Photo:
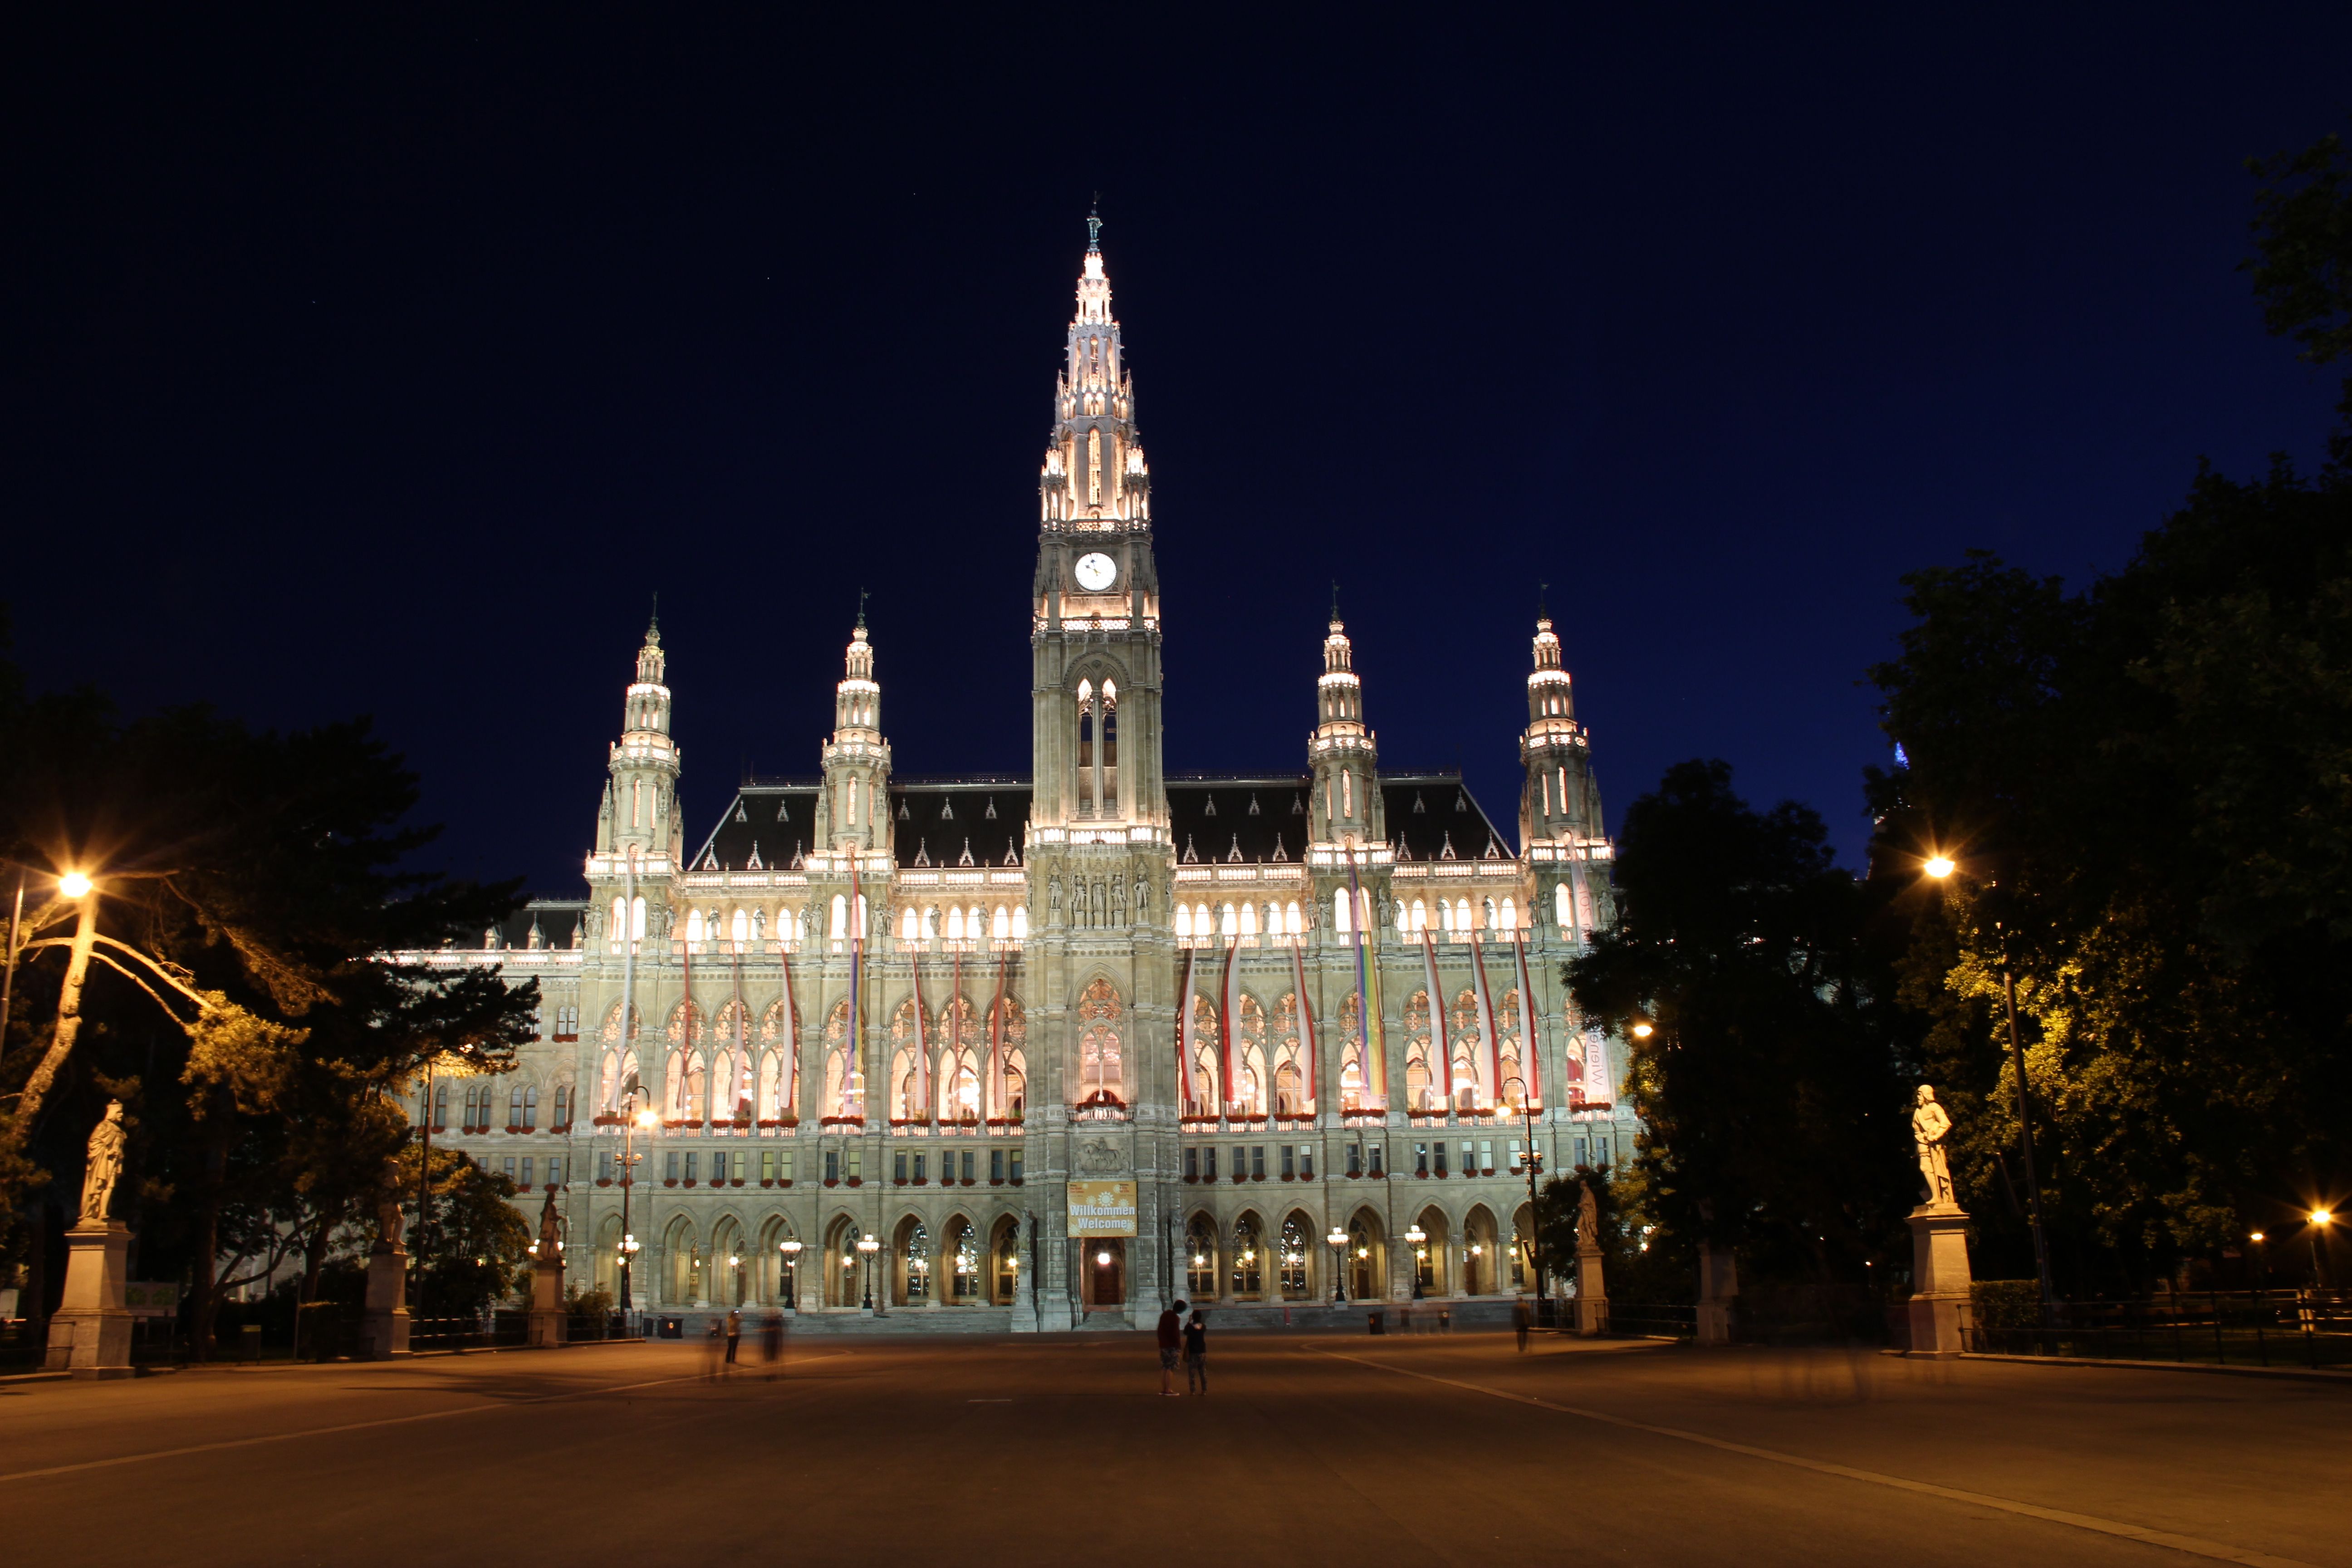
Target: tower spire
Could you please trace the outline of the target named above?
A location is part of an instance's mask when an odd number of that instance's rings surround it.
[[[1378,796],[1376,737],[1365,723],[1361,679],[1352,669],[1352,647],[1339,613],[1335,582],[1331,614],[1324,647],[1324,669],[1318,681],[1319,723],[1309,743],[1314,797],[1310,820],[1320,829],[1314,836],[1323,842],[1371,843],[1385,831]]]
[[[1056,384],[1054,423],[1040,475],[1041,521],[1048,528],[1090,528],[1150,522],[1149,474],[1135,419],[1133,381],[1124,367],[1120,327],[1111,311],[1111,293],[1098,241],[1101,220],[1097,213],[1088,214],[1088,243],[1076,289],[1076,308],[1066,338],[1066,362]]]

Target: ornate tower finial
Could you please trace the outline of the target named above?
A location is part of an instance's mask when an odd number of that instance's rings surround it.
[[[868,592],[861,586],[859,593],[856,624],[856,634],[862,638],[866,633],[866,607],[869,596]]]
[[[1538,620],[1549,620],[1548,610],[1548,582],[1538,582]]]
[[[1100,195],[1098,190],[1095,195],[1087,221],[1089,236],[1087,251],[1091,254],[1099,252],[1098,237],[1102,222],[1098,215]]]
[[[658,592],[655,591],[652,595],[652,605],[647,636],[649,643],[658,644]]]
[[[1337,627],[1342,625],[1339,605],[1339,585],[1335,578],[1331,584],[1331,600],[1329,616],[1330,626]]]

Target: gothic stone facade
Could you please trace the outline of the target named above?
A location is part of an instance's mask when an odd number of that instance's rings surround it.
[[[1562,990],[1560,965],[1608,915],[1608,841],[1557,635],[1536,623],[1516,850],[1454,773],[1382,773],[1343,625],[1330,622],[1307,765],[1296,775],[1168,777],[1161,768],[1161,625],[1147,469],[1101,252],[1088,247],[1043,467],[1033,604],[1033,770],[1029,776],[894,776],[867,628],[854,631],[818,775],[748,782],[690,852],[676,789],[681,764],[657,626],[640,648],[580,900],[538,900],[480,946],[427,955],[434,963],[495,963],[541,984],[542,1033],[510,1075],[435,1081],[434,1134],[535,1189],[560,1187],[572,1269],[613,1288],[625,1246],[635,1306],[682,1314],[782,1304],[853,1321],[872,1307],[913,1325],[1060,1329],[1103,1312],[1133,1322],[1177,1295],[1246,1314],[1333,1301],[1501,1296],[1528,1287],[1526,1150],[1552,1172],[1628,1157],[1633,1124],[1612,1101],[1623,1047],[1580,1022]]]

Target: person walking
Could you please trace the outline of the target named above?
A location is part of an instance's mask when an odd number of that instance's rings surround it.
[[[729,1311],[725,1320],[725,1363],[730,1367],[737,1363],[741,1335],[741,1314],[739,1308]]]
[[[772,1379],[774,1366],[782,1355],[783,1330],[783,1317],[781,1311],[772,1311],[763,1318],[761,1332],[761,1350],[763,1364],[772,1370],[767,1374]]]
[[[1513,1325],[1517,1340],[1517,1352],[1524,1353],[1528,1348],[1531,1316],[1526,1298],[1517,1298],[1514,1302],[1513,1312]]]
[[[1207,1389],[1206,1363],[1206,1330],[1204,1313],[1195,1310],[1182,1331],[1183,1358],[1186,1373],[1188,1393],[1205,1395]]]
[[[1181,1347],[1182,1314],[1187,1303],[1180,1299],[1160,1315],[1157,1324],[1156,1336],[1161,1372],[1161,1396],[1178,1396],[1174,1384],[1175,1373]]]

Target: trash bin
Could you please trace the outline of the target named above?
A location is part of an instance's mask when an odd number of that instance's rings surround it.
[[[260,1359],[262,1345],[262,1328],[260,1324],[248,1323],[240,1326],[238,1342],[238,1359],[257,1362]]]
[[[1375,1336],[1384,1336],[1386,1332],[1386,1314],[1384,1310],[1375,1310],[1367,1314],[1368,1332]]]
[[[1441,1332],[1450,1332],[1451,1321],[1450,1309],[1441,1308],[1438,1311],[1438,1326]]]
[[[678,1340],[683,1338],[683,1317],[672,1316],[660,1317],[657,1323],[657,1338]]]

